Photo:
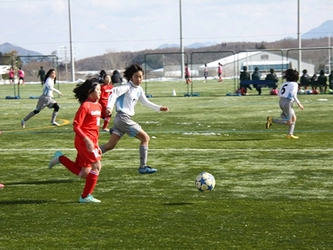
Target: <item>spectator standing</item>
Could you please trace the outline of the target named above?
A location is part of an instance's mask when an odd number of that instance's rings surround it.
[[[317,90],[318,86],[318,77],[315,73],[311,78],[311,84],[312,90]]]
[[[222,69],[223,65],[219,62],[218,65],[218,71],[217,69],[218,77],[218,82],[222,82],[223,80],[222,78],[223,68]]]
[[[247,86],[243,85],[242,86],[242,81],[245,80],[250,80],[250,74],[251,73],[247,72],[247,66],[243,66],[243,70],[240,74],[240,86],[242,94],[247,94],[247,89],[248,87],[251,91],[252,89],[250,85]]]
[[[325,72],[326,71],[322,70],[321,69],[320,74],[318,78],[318,84],[320,91],[320,93],[326,93],[327,89],[327,75],[326,77]]]
[[[303,87],[306,91],[311,84],[311,81],[310,76],[306,73],[309,72],[305,69],[304,68],[303,73],[300,79],[300,87]]]
[[[104,83],[104,77],[106,74],[105,70],[101,70],[98,77],[98,82],[100,83]]]
[[[44,84],[45,72],[43,68],[43,66],[41,66],[39,72],[38,70],[38,74],[37,79],[39,76],[41,83],[42,86]]]
[[[101,105],[102,109],[101,118],[102,118],[104,122],[103,123],[102,130],[106,132],[109,132],[108,126],[111,118],[111,114],[107,114],[106,112],[108,100],[109,97],[112,92],[113,85],[111,81],[111,76],[107,74],[104,77],[104,82],[105,83],[101,84],[101,93],[100,97],[99,102]]]
[[[304,108],[303,106],[297,98],[298,86],[297,82],[299,78],[299,74],[296,70],[288,69],[284,74],[283,78],[287,80],[283,84],[279,92],[280,101],[279,102],[279,106],[282,111],[281,116],[282,119],[279,119],[271,117],[267,117],[266,128],[267,129],[274,123],[286,125],[289,127],[287,138],[290,139],[296,139],[300,138],[293,134],[294,132],[297,117],[293,108],[293,102],[296,102],[300,109],[303,110]]]
[[[25,75],[24,71],[20,68],[19,68],[18,72],[17,72],[19,80],[18,79],[18,84],[19,86],[21,82],[23,86],[24,85],[24,81]]]
[[[275,86],[272,88],[275,89],[278,87],[278,82],[279,80],[276,74],[274,69],[272,67],[270,70],[270,73],[266,75],[265,81],[266,80],[273,80],[275,82]]]
[[[122,84],[123,80],[121,75],[119,71],[118,70],[114,70],[112,75],[111,77],[111,81],[113,85],[113,86],[117,86]]]
[[[11,67],[9,71],[9,75],[8,75],[10,83],[11,84],[15,83],[14,82],[15,73],[13,67]]]
[[[259,72],[259,68],[257,67],[255,67],[254,73],[253,71],[251,78],[252,76],[252,80],[260,80],[261,78],[261,73]],[[256,84],[252,85],[255,87],[258,92],[258,95],[261,95],[262,92],[261,87]]]
[[[333,89],[333,71],[332,69],[329,75],[329,79],[328,77],[329,81],[329,87],[332,91]]]

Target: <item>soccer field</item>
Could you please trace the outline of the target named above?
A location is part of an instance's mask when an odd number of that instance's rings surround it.
[[[27,85],[21,88],[21,99],[4,99],[8,95],[13,95],[13,86],[0,85],[0,183],[5,184],[5,188],[0,190],[0,249],[224,249],[282,249],[333,249],[333,212],[332,125],[333,95],[298,95],[304,107],[303,111],[295,107],[298,118],[295,131],[298,140],[286,139],[287,127],[275,124],[267,130],[265,124],[267,116],[279,116],[278,97],[269,95],[269,89],[263,89],[263,96],[257,96],[255,90],[250,91],[250,96],[225,96],[235,88],[233,81],[211,82],[194,81],[194,90],[200,96],[184,97],[187,89],[183,82],[148,82],[148,93],[152,95],[152,102],[170,107],[170,112],[156,112],[138,104],[134,118],[150,136],[148,164],[159,171],[152,175],[138,175],[139,140],[125,136],[119,143],[116,149],[103,155],[101,173],[93,195],[103,202],[99,204],[81,204],[77,202],[85,182],[58,164],[50,171],[47,166],[55,150],[60,150],[73,160],[76,154],[73,142],[72,120],[79,105],[73,95],[74,84],[61,84],[60,89],[65,96],[55,98],[61,107],[58,117],[59,127],[50,126],[51,110],[46,109],[28,121],[24,130],[20,126],[20,120],[36,107],[37,99],[28,99],[41,93],[41,85]],[[202,193],[195,188],[195,176],[204,170],[215,176],[216,184],[214,191]],[[99,140],[102,144],[108,141],[110,135],[101,132]],[[178,96],[172,96],[174,88]]]

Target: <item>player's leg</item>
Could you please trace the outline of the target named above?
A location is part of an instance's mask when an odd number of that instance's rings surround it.
[[[85,203],[90,202],[97,203],[101,202],[100,200],[96,199],[92,196],[92,194],[94,190],[98,180],[99,174],[101,168],[101,164],[100,161],[98,161],[91,164],[92,167],[90,168],[82,168],[85,172],[89,172],[87,174],[85,186],[79,200],[81,203]]]
[[[111,118],[112,117],[108,116],[104,118],[102,129],[104,131],[109,131],[108,126]]]
[[[25,128],[25,123],[31,118],[35,115],[39,113],[40,111],[46,107],[48,103],[47,99],[42,96],[38,99],[38,100],[35,110],[29,113],[26,117],[21,120],[21,124],[22,128]]]
[[[64,166],[71,172],[76,175],[79,176],[80,172],[81,172],[81,168],[77,166],[77,164],[64,155],[62,152],[58,151],[57,150],[54,154],[53,158],[51,159],[49,163],[48,168],[51,169],[56,165],[60,163]]]
[[[149,174],[154,173],[158,170],[147,166],[148,154],[148,146],[150,138],[148,134],[142,129],[141,130],[136,136],[140,141],[139,153],[140,155],[140,162],[139,173],[142,174]]]
[[[287,138],[292,139],[298,139],[298,137],[294,135],[294,131],[297,118],[295,112],[293,108],[291,107],[290,113],[291,119],[291,121],[289,125]]]
[[[112,132],[109,140],[106,144],[101,145],[100,148],[102,152],[103,153],[104,153],[110,150],[113,150],[121,138],[121,136],[119,136],[119,135]]]
[[[56,126],[60,126],[56,121],[56,119],[58,112],[60,108],[58,104],[55,102],[52,106],[53,110],[54,109],[52,113],[51,122],[52,125]]]

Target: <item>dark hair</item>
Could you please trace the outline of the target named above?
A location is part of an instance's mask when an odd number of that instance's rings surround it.
[[[243,71],[247,71],[247,66],[243,66]]]
[[[110,76],[110,78],[112,77],[108,74],[106,74],[103,76],[103,80],[105,80],[106,76]]]
[[[99,74],[99,75],[103,77],[106,73],[105,70],[101,70]]]
[[[144,75],[144,71],[143,69],[140,65],[136,64],[132,64],[132,65],[126,68],[124,72],[124,76],[129,82],[133,75],[133,74],[139,71],[143,71],[142,72]]]
[[[288,69],[284,72],[283,77],[283,78],[290,82],[297,82],[299,78],[299,74],[298,71],[297,71],[293,69]]]
[[[87,99],[88,95],[94,91],[97,85],[99,85],[98,79],[94,78],[90,79],[88,79],[83,83],[77,84],[74,90],[73,91],[75,94],[75,98],[78,99],[79,103],[81,104]]]
[[[270,71],[270,73],[274,73],[275,72],[274,68],[271,68]]]
[[[44,78],[44,85],[46,81],[49,77],[50,75],[54,70],[55,73],[55,69],[50,69],[46,74]],[[54,79],[54,84],[56,84],[56,76]]]

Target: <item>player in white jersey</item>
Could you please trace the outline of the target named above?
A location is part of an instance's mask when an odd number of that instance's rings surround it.
[[[140,159],[139,174],[148,174],[155,173],[157,170],[148,166],[147,167],[148,150],[148,146],[150,138],[148,134],[142,129],[140,125],[131,119],[135,113],[134,108],[138,100],[145,106],[157,111],[164,111],[168,112],[169,108],[165,106],[160,106],[153,103],[148,100],[141,86],[143,78],[144,72],[141,66],[134,64],[125,69],[124,76],[129,82],[126,84],[113,88],[112,93],[109,98],[107,107],[107,111],[111,116],[113,108],[115,104],[117,113],[114,119],[114,127],[110,129],[111,138],[108,142],[100,147],[103,153],[110,150],[114,149],[117,144],[123,135],[127,134],[140,140],[140,148],[139,146]]]
[[[42,95],[40,96],[37,104],[35,110],[34,110],[28,114],[25,118],[21,120],[21,124],[22,128],[25,128],[26,122],[32,117],[37,114],[43,109],[46,107],[55,109],[54,110],[52,114],[51,123],[51,124],[55,126],[60,126],[56,121],[56,117],[60,108],[56,101],[53,98],[53,92],[60,94],[58,95],[62,95],[62,93],[58,90],[54,88],[54,86],[56,79],[56,72],[54,69],[50,69],[45,76],[45,80]]]
[[[303,110],[304,108],[300,102],[297,97],[298,85],[299,74],[296,70],[288,69],[284,74],[283,78],[287,81],[283,83],[279,91],[279,95],[280,99],[279,104],[281,111],[282,109],[281,118],[283,119],[279,119],[271,117],[267,117],[266,125],[266,129],[270,128],[273,122],[274,123],[288,125],[289,129],[287,137],[289,139],[298,139],[298,137],[293,134],[296,122],[296,116],[295,112],[293,108],[293,102],[296,102],[300,109]]]

